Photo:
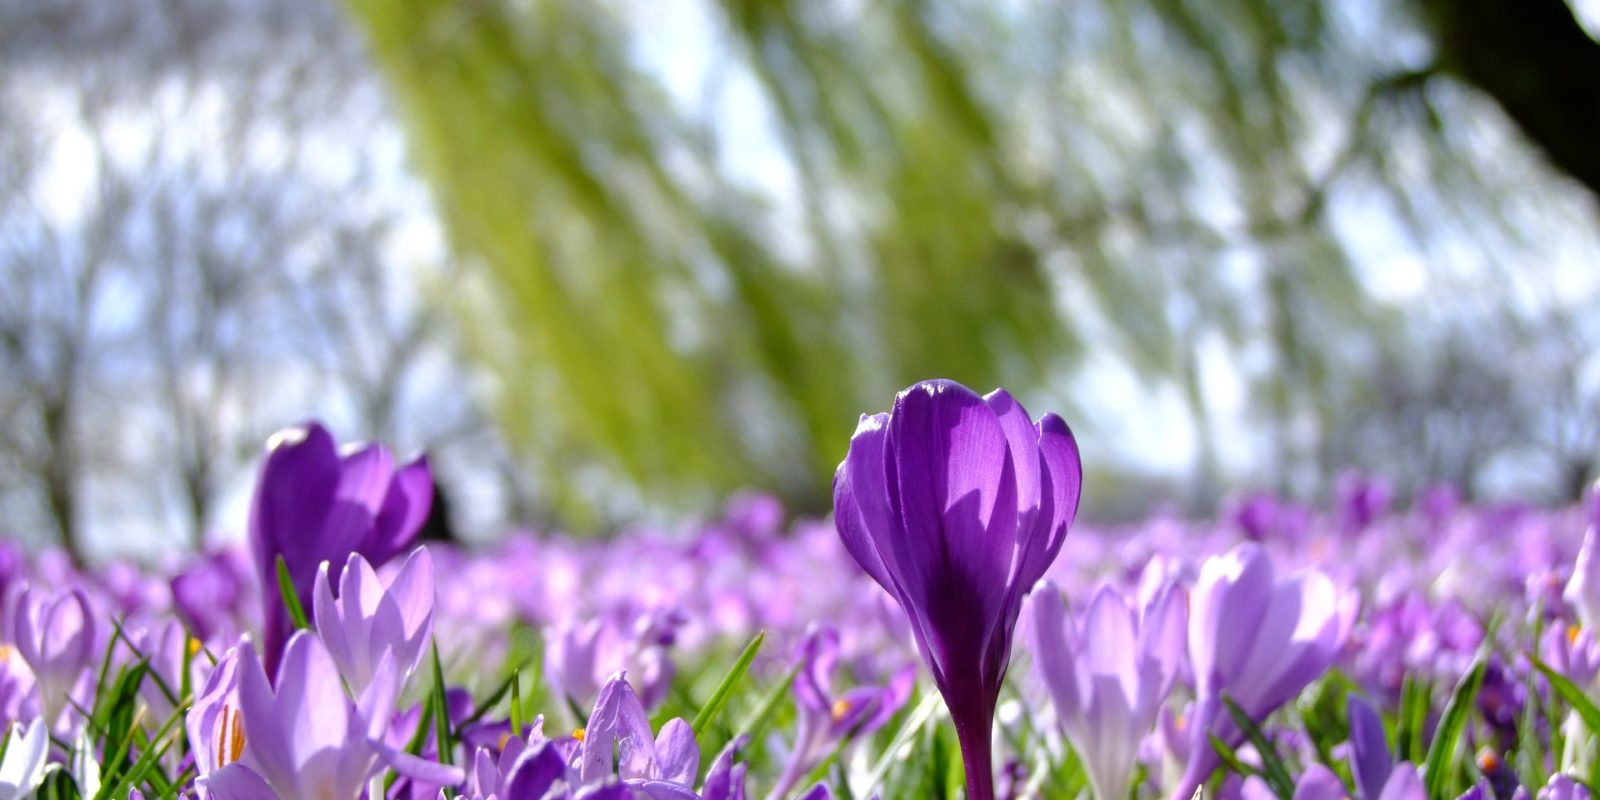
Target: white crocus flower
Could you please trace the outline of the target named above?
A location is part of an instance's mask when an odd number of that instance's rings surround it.
[[[32,796],[45,778],[49,742],[47,727],[42,717],[36,719],[25,728],[14,723],[8,736],[9,742],[0,763],[0,800],[21,800]]]

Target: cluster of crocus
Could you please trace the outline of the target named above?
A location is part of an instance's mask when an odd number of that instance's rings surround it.
[[[835,519],[783,522],[782,508],[764,495],[736,496],[720,518],[674,530],[638,528],[607,541],[522,533],[480,552],[415,541],[433,485],[424,460],[401,464],[376,444],[341,449],[326,430],[310,424],[274,438],[260,469],[244,551],[221,548],[164,572],[117,564],[82,572],[53,552],[25,558],[0,542],[0,797],[654,800],[820,800],[835,796],[897,798],[947,795],[964,780],[969,800],[1052,796],[1368,800],[1585,798],[1595,777],[1593,692],[1600,668],[1600,490],[1580,507],[1476,506],[1439,487],[1406,509],[1381,479],[1344,477],[1331,511],[1248,491],[1213,520],[1152,519],[1114,528],[1073,524],[1082,473],[1068,427],[1050,414],[1036,421],[1005,391],[982,396],[940,380],[908,388],[888,413],[864,417],[834,478]]]

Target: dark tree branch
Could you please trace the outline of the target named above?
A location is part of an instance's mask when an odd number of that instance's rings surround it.
[[[1490,95],[1557,168],[1581,183],[1600,200],[1600,147],[1595,146],[1600,130],[1600,45],[1583,29],[1565,0],[1530,0],[1521,3],[1502,0],[1421,0],[1436,37],[1442,65]]]

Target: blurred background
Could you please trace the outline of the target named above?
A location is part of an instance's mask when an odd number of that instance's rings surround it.
[[[1388,478],[1402,498],[1447,481],[1474,499],[1571,500],[1600,467],[1600,3],[1593,0],[1112,0],[862,3],[851,0],[351,0],[342,5],[306,0],[0,0],[0,535],[88,554],[158,556],[241,534],[255,460],[273,430],[316,416],[342,436],[428,451],[459,533],[484,539],[515,523],[602,534],[630,522],[702,513],[743,487],[776,492],[794,513],[826,513],[832,473],[860,413],[887,409],[897,388],[930,376],[1011,389],[1036,414],[1055,409],[1076,428],[1088,473],[1084,516],[1122,520],[1165,506],[1200,514],[1247,490],[1319,500],[1349,467]]]

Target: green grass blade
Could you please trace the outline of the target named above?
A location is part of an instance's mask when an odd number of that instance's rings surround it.
[[[1294,795],[1295,782],[1276,750],[1255,722],[1229,695],[1224,694],[1222,698],[1225,705],[1234,722],[1256,748],[1263,764],[1261,775],[1278,797],[1288,800]]]
[[[1433,800],[1444,800],[1450,774],[1449,768],[1457,750],[1486,671],[1487,661],[1486,656],[1480,655],[1469,670],[1458,683],[1441,717],[1440,722],[1427,754],[1425,780],[1428,796]]]
[[[897,752],[918,733],[934,715],[941,702],[938,692],[928,691],[917,706],[907,717],[879,758],[869,776],[868,784],[856,794],[864,796],[870,796],[887,775],[895,761]]]
[[[1578,715],[1591,732],[1600,732],[1600,709],[1587,697],[1582,689],[1530,652],[1527,656],[1532,664],[1542,673],[1550,683],[1552,690],[1564,700]]]
[[[750,741],[758,741],[777,709],[788,696],[790,688],[799,671],[801,665],[798,661],[785,674],[766,694],[756,708],[740,727],[740,735],[749,737]]]
[[[522,699],[520,687],[520,670],[513,672],[511,683],[509,718],[513,735],[520,737],[523,731],[522,710]]]
[[[1208,734],[1208,738],[1213,749],[1227,768],[1243,777],[1256,776],[1261,776],[1261,771],[1246,763],[1237,755],[1236,751],[1223,740],[1215,734]]]
[[[289,613],[296,630],[308,629],[311,627],[306,614],[298,599],[285,558],[280,553],[276,563],[278,584],[282,600]]]
[[[446,765],[452,765],[454,744],[451,735],[451,728],[448,711],[446,688],[436,642],[431,645],[431,662],[434,687],[434,719],[438,749],[439,762]]]
[[[755,658],[764,642],[766,632],[763,630],[758,632],[744,649],[704,706],[697,713],[692,723],[692,728],[696,735],[702,735],[716,718]]]

